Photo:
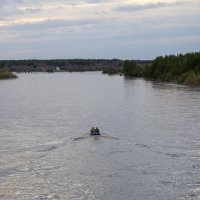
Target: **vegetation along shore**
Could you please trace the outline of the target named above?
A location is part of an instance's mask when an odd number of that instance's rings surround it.
[[[173,82],[182,84],[195,85],[200,85],[200,52],[195,52],[193,53],[188,53],[184,55],[183,54],[173,55],[160,56],[155,59],[151,62],[142,65],[137,63],[136,61],[130,60],[125,60],[122,68],[114,68],[110,67],[103,71],[103,73],[114,74],[124,74],[124,76],[129,77],[140,77],[144,78],[157,80],[169,82]]]
[[[17,78],[17,76],[10,71],[8,70],[0,70],[0,79],[6,79]]]
[[[133,61],[125,61],[123,67],[123,71],[125,76],[136,77],[140,77],[153,79],[157,79],[162,81],[173,82],[184,84],[196,85],[200,85],[200,52],[196,52],[192,53],[188,53],[184,55],[181,54],[177,55],[167,55],[164,57],[160,56],[153,60],[152,64],[144,66],[145,67],[140,67]]]
[[[150,60],[125,60],[125,61],[118,59],[66,59],[44,60],[0,60],[0,79],[11,78],[17,78],[12,72],[45,72],[66,71],[70,72],[83,71],[102,71],[102,72],[110,75],[114,74],[118,74],[123,75],[127,77],[139,77],[177,83],[195,85],[200,85],[200,52],[195,52],[191,53],[174,55],[159,56],[152,61]]]

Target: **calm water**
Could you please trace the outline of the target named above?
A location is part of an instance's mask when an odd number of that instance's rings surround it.
[[[124,79],[124,77],[103,75],[99,72],[85,73],[60,73],[48,74],[44,73],[28,74],[19,74],[19,79],[0,81],[0,200],[66,200],[70,199],[81,200],[93,199],[110,200],[177,200],[200,199],[200,88],[194,88],[171,84],[147,81],[140,79]],[[103,133],[103,137],[89,137],[87,133],[91,126],[98,126]]]

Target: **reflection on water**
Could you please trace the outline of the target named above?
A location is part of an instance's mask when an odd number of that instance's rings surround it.
[[[48,74],[44,73],[28,74],[20,74],[17,80],[0,81],[0,196],[1,200],[14,200],[81,199],[120,199],[137,199],[141,200],[180,199],[184,200],[200,198],[200,184],[199,180],[200,166],[200,152],[199,148],[200,142],[200,89],[191,87],[168,83],[163,83],[155,81],[146,81],[142,79],[125,79],[120,76],[109,76],[94,72],[88,73],[60,73]],[[87,134],[92,126],[99,126],[100,130],[106,133],[99,136],[91,136]]]

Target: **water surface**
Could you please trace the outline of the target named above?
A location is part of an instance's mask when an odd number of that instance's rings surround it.
[[[200,89],[181,85],[148,81],[141,79],[126,79],[120,76],[111,76],[103,75],[99,72],[88,72],[84,73],[56,73],[50,74],[44,73],[18,74],[19,78],[14,80],[6,80],[0,81],[0,200],[36,200],[59,199],[63,200],[74,199],[84,199],[147,200],[176,200],[200,199],[200,193]],[[89,137],[87,133],[91,126],[98,126],[103,133],[103,137]]]

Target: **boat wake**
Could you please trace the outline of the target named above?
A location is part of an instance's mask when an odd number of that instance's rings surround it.
[[[110,136],[106,134],[102,134],[102,133],[99,135],[90,135],[89,133],[85,136],[77,137],[73,138],[69,138],[73,141],[75,141],[87,139],[94,139],[96,140],[101,139],[105,139],[103,138],[108,139],[112,139],[119,140],[120,138],[112,136]]]

